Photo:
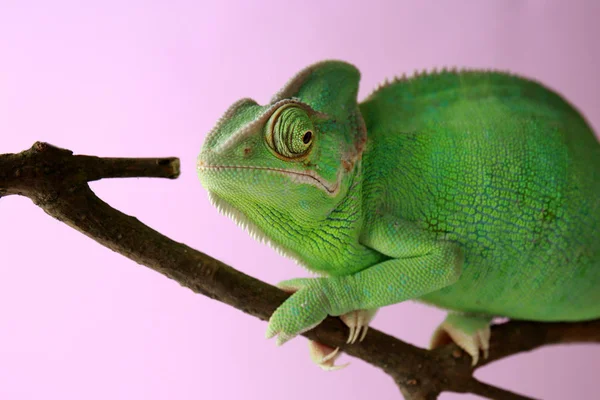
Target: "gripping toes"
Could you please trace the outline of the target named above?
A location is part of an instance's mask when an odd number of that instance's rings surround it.
[[[277,336],[276,344],[281,345],[298,335],[315,327],[327,317],[327,300],[319,286],[322,282],[317,278],[312,279],[297,279],[283,282],[277,286],[289,292],[294,292],[273,314],[270,318],[266,334],[267,339]]]
[[[347,325],[350,331],[347,343],[352,344],[358,340],[359,342],[363,341],[367,333],[370,321],[372,320],[378,309],[371,309],[369,310],[355,310],[340,316],[341,320]]]
[[[309,340],[309,348],[311,360],[320,367],[324,370],[328,371],[332,371],[337,370],[344,368],[350,364],[348,363],[341,365],[335,365],[335,361],[339,358],[340,355],[339,348],[333,348],[315,341]]]
[[[449,314],[445,321],[437,328],[432,337],[430,347],[433,348],[441,346],[451,341],[455,343],[472,357],[472,365],[475,366],[479,360],[479,352],[483,352],[484,358],[488,357],[491,332],[490,326],[491,318],[487,317],[480,317],[456,314]]]
[[[368,330],[368,325],[375,315],[378,309],[371,310],[357,310],[344,314],[340,317],[345,324],[349,327],[349,335],[346,343],[351,344],[364,339]],[[321,368],[327,371],[332,371],[342,369],[350,364],[334,365],[340,355],[339,348],[334,348],[315,341],[309,340],[309,347],[311,360]]]
[[[297,278],[279,283],[278,287],[287,292],[292,294],[273,314],[270,318],[266,334],[267,339],[277,336],[276,345],[281,345],[298,335],[313,328],[323,321],[331,313],[329,300],[326,296],[325,278]],[[377,309],[359,309],[340,315],[341,320],[350,328],[347,343],[351,344],[364,339],[367,333],[369,324],[377,312]],[[325,370],[338,370],[348,365],[334,365],[340,354],[339,348],[332,348],[316,341],[309,341],[310,354],[312,361]]]

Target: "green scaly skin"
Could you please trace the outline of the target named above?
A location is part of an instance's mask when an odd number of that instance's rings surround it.
[[[269,322],[267,337],[277,336],[280,344],[319,324],[327,315],[343,316],[360,309],[368,318],[351,326],[353,341],[377,308],[411,299],[426,302],[452,311],[434,336],[433,346],[440,343],[446,333],[477,360],[480,349],[486,352],[491,318],[495,316],[541,321],[581,321],[600,317],[600,144],[582,116],[559,95],[533,81],[502,73],[477,71],[443,71],[394,81],[377,90],[359,105],[356,98],[360,73],[354,66],[338,61],[325,61],[302,70],[264,107],[247,98],[233,105],[207,137],[198,159],[198,175],[214,203],[257,236],[322,277],[296,279],[280,284],[295,293],[275,311]]]

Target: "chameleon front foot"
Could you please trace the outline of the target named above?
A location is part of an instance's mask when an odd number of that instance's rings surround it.
[[[366,336],[370,322],[376,314],[377,309],[373,309],[369,310],[357,310],[341,315],[340,318],[348,327],[350,331],[347,341],[348,344],[354,344],[358,339],[358,342],[362,342]]]
[[[325,319],[329,313],[329,307],[327,298],[324,293],[324,278],[297,278],[281,282],[277,286],[292,295],[277,308],[270,318],[267,329],[266,338],[276,337],[276,344],[279,346],[290,340],[298,335],[315,327]]]
[[[277,286],[285,291],[292,294],[275,312],[270,318],[266,338],[277,336],[277,344],[280,345],[301,333],[311,329],[320,323],[328,315],[339,315],[331,312],[331,302],[325,294],[328,290],[325,278],[299,278],[280,282]],[[340,315],[340,318],[349,328],[347,343],[351,344],[362,341],[366,336],[369,324],[377,312],[377,308],[372,309],[361,309],[350,311]],[[333,348],[314,341],[309,341],[310,354],[312,361],[325,370],[338,370],[349,364],[338,366],[334,363],[340,354],[338,348]]]
[[[449,314],[442,324],[435,330],[430,342],[430,348],[440,347],[453,341],[467,353],[472,357],[472,365],[475,366],[479,360],[480,351],[482,351],[484,358],[488,358],[491,331],[490,327],[491,317],[472,316],[459,314]]]
[[[349,335],[347,341],[348,345],[364,340],[368,330],[368,325],[375,315],[378,309],[372,309],[370,310],[354,310],[339,317],[349,327]],[[339,370],[351,364],[335,365],[335,362],[340,355],[339,348],[334,348],[315,341],[310,340],[309,343],[310,356],[312,361],[324,370],[329,371]]]
[[[309,349],[311,360],[321,368],[326,371],[331,371],[338,370],[344,368],[350,364],[348,363],[340,365],[335,365],[335,361],[339,358],[340,355],[339,348],[333,348],[323,344],[316,341],[309,340]]]

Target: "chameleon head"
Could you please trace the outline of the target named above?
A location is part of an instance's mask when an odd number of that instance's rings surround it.
[[[357,168],[366,138],[366,132],[356,99],[359,77],[357,69],[343,61],[325,61],[306,68],[289,81],[268,105],[262,106],[250,99],[242,99],[231,106],[207,136],[197,162],[198,175],[214,204],[232,217],[261,236],[276,239],[290,229],[290,223],[297,226],[314,224],[329,214],[343,198],[347,192]]]

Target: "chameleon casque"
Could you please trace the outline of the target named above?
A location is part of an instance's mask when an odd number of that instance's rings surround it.
[[[505,73],[486,71],[444,71],[420,74],[384,84],[359,104],[357,100],[360,73],[353,65],[340,61],[323,61],[298,72],[264,107],[247,98],[234,103],[206,137],[197,164],[198,175],[212,202],[251,233],[319,275],[280,282],[280,287],[293,293],[270,318],[266,337],[277,336],[278,345],[319,324],[327,315],[340,316],[350,328],[349,343],[364,339],[369,323],[379,307],[413,299],[448,310],[448,316],[432,336],[432,347],[453,340],[471,355],[475,365],[481,352],[487,355],[492,317],[503,317],[539,321],[578,321],[600,318],[600,143],[582,116],[558,94],[534,81]],[[311,356],[323,369],[336,369],[338,350],[310,341]]]

